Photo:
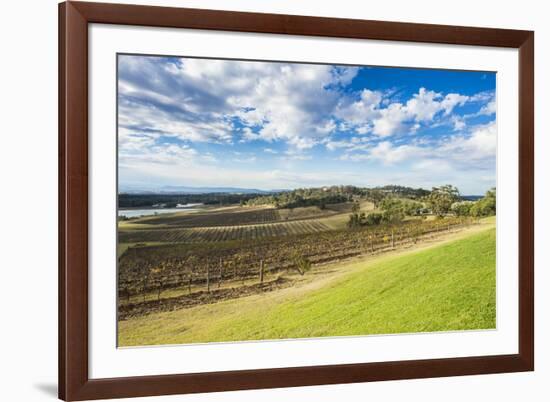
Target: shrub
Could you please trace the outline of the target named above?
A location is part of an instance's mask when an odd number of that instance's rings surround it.
[[[356,212],[349,215],[349,219],[347,223],[348,228],[356,228],[364,225],[366,220],[366,217],[364,212],[358,213]]]
[[[367,215],[365,222],[365,224],[370,226],[374,225],[378,225],[382,222],[383,216],[382,214],[378,213],[369,213],[371,214]]]
[[[297,252],[295,252],[293,256],[294,267],[299,273],[302,276],[311,269],[312,265],[310,261],[305,257],[301,254]]]
[[[470,201],[462,201],[460,202],[456,202],[451,205],[451,211],[457,216],[470,216],[471,210],[474,204],[474,202]]]

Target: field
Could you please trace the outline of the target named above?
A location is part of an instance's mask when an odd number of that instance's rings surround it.
[[[238,206],[206,206],[197,210],[146,216],[120,221],[118,235],[118,317],[120,346],[152,344],[288,338],[450,330],[494,327],[494,218],[408,215],[397,221],[348,228],[351,213],[380,213],[371,201],[355,202],[288,208]]]
[[[128,242],[146,242],[127,246],[125,252],[120,254],[118,288],[124,302],[135,301],[148,293],[156,293],[159,301],[163,292],[172,288],[187,288],[189,295],[194,290],[206,290],[209,294],[213,285],[220,287],[223,282],[244,282],[255,279],[260,285],[269,280],[279,279],[281,275],[297,271],[301,274],[312,265],[344,260],[352,257],[389,251],[408,245],[414,245],[420,240],[468,227],[474,223],[470,219],[450,218],[439,220],[410,220],[397,225],[383,225],[355,230],[329,230],[314,220],[290,222],[284,225],[304,224],[310,231],[279,234],[267,225],[259,225],[219,228],[201,228],[189,229],[187,241],[178,242],[173,230],[140,230],[132,232],[134,237],[128,237],[127,233],[121,232],[118,237]],[[244,230],[231,238],[227,236],[228,230]],[[242,233],[251,233],[249,238]],[[179,233],[187,229],[177,229]],[[146,244],[153,240],[156,244]]]
[[[293,285],[273,292],[264,292],[204,305],[163,312],[155,312],[119,322],[119,346],[291,338],[480,329],[495,328],[495,240],[494,221],[489,220],[477,226],[447,235],[445,239],[431,244],[413,247],[404,251],[378,254],[338,263],[324,265]]]
[[[238,208],[230,208],[219,211],[214,211],[206,213],[183,213],[169,214],[143,218],[141,221],[150,225],[165,225],[179,227],[195,227],[224,226],[241,225],[274,222],[282,220],[278,210],[273,208],[256,208],[252,209]]]
[[[233,240],[249,240],[270,237],[278,237],[282,236],[315,233],[332,229],[321,221],[315,220],[303,220],[299,221],[279,222],[259,224],[247,224],[224,225],[205,227],[201,226],[175,229],[168,228],[154,229],[124,230],[119,233],[119,241],[122,243],[131,243],[157,241],[158,242],[179,242],[192,243],[213,242]]]

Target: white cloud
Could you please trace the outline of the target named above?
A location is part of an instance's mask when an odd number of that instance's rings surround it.
[[[467,96],[454,93],[451,93],[444,96],[440,93],[422,88],[420,88],[419,92],[407,101],[405,108],[408,115],[418,122],[431,122],[437,113],[441,112],[445,115],[448,115],[456,106],[463,105],[468,100]]]
[[[351,152],[349,151],[365,150],[371,147],[370,143],[370,139],[366,137],[352,137],[352,138],[340,140],[329,140],[324,141],[325,147],[330,151],[334,151],[338,149],[346,149],[346,151]]]
[[[387,108],[380,110],[380,117],[372,121],[374,126],[373,133],[381,137],[385,137],[390,136],[405,129],[403,123],[409,118],[409,114],[406,108],[399,103],[392,103]]]
[[[262,127],[254,133],[264,139],[290,139],[296,137],[314,138],[330,133],[335,124],[327,118],[336,101],[336,94],[326,90],[326,86],[350,79],[352,70],[343,70],[337,75],[331,74],[331,66],[225,61],[221,60],[175,59],[167,60],[149,57],[124,56],[120,58],[119,106],[120,126],[144,128],[189,141],[232,142],[235,131],[231,120],[235,118],[245,125],[251,127]],[[252,139],[250,135],[244,139]]]
[[[244,127],[242,131],[242,140],[243,142],[250,141],[260,140],[261,138],[259,134],[255,133],[248,127]]]
[[[283,154],[285,155],[280,157],[280,160],[286,161],[299,160],[311,160],[313,156],[304,153],[302,149],[291,149],[293,148],[286,150]]]
[[[483,91],[478,93],[472,96],[471,95],[469,100],[472,102],[479,102],[486,103],[492,100],[495,96],[495,92],[493,91]]]
[[[417,162],[413,163],[412,169],[416,171],[435,172],[439,173],[451,171],[453,170],[452,164],[448,160],[436,158],[425,158],[427,159],[422,159]]]
[[[497,138],[497,126],[495,122],[477,127],[469,136],[459,136],[453,137],[440,147],[440,152],[447,155],[451,158],[462,161],[479,162],[493,161],[496,156]]]
[[[466,126],[466,124],[465,119],[460,116],[456,116],[456,115],[451,118],[453,125],[454,132],[455,131],[459,131],[463,130]]]
[[[387,165],[401,162],[424,156],[426,153],[425,149],[414,145],[404,144],[406,145],[394,146],[390,141],[383,141],[378,144],[371,151],[369,155],[371,159],[380,160],[382,163]]]
[[[452,93],[446,95],[420,87],[420,90],[404,103],[396,102],[390,102],[388,98],[385,98],[383,93],[366,89],[362,91],[359,100],[351,101],[345,98],[341,100],[335,112],[336,116],[345,121],[345,126],[354,128],[358,134],[366,134],[371,132],[380,137],[387,137],[397,134],[414,133],[420,129],[420,123],[427,124],[433,122],[439,113],[445,116],[449,115],[455,107],[463,105],[469,100],[468,96]]]
[[[456,93],[440,93],[423,87],[408,98],[399,97],[394,93],[365,89],[355,93],[342,89],[357,76],[358,68],[332,66],[124,56],[120,58],[119,105],[119,143],[121,168],[135,179],[139,174],[160,177],[175,182],[193,182],[192,172],[205,181],[214,181],[220,173],[219,167],[213,168],[220,157],[211,153],[200,153],[191,144],[205,142],[218,144],[210,146],[196,145],[197,149],[215,150],[224,145],[255,141],[268,143],[248,144],[259,151],[256,156],[242,155],[228,159],[241,164],[269,160],[265,173],[255,175],[243,168],[237,172],[255,182],[246,185],[277,188],[292,186],[291,182],[310,185],[314,173],[328,179],[323,184],[329,183],[330,169],[323,170],[322,162],[315,162],[316,172],[301,175],[285,184],[284,179],[291,177],[292,161],[307,160],[326,150],[332,152],[326,162],[349,166],[334,160],[341,159],[378,167],[379,174],[392,180],[400,178],[387,176],[393,168],[405,166],[406,175],[416,172],[428,175],[430,170],[450,173],[456,167],[458,172],[476,168],[486,172],[494,163],[496,148],[496,125],[480,126],[473,130],[467,124],[473,115],[492,115],[495,111],[494,92],[483,92],[469,97]],[[437,140],[423,134],[423,127],[447,126],[450,134]],[[479,103],[479,112],[468,116],[455,109],[467,103]],[[223,179],[230,183],[241,179],[228,177],[224,168]],[[278,176],[270,176],[266,170],[280,168]],[[366,173],[362,171],[353,176],[359,181]],[[266,154],[279,154],[276,158],[266,158]],[[287,152],[276,151],[283,144]],[[336,182],[341,181],[341,176],[333,175]]]
[[[478,115],[491,115],[495,113],[496,113],[496,101],[494,98],[493,100],[489,102],[485,105],[482,107],[478,113]]]
[[[326,148],[331,151],[342,148],[346,148],[350,146],[350,142],[348,141],[343,140],[339,141],[327,141],[325,144]]]
[[[434,141],[420,141],[402,145],[398,145],[387,140],[379,142],[376,146],[366,149],[366,152],[346,152],[339,159],[351,161],[377,161],[387,166],[401,164],[410,165],[412,169],[420,169],[425,170],[429,168],[440,169],[452,167],[458,171],[477,169],[494,170],[497,141],[497,124],[493,122],[486,125],[478,126],[469,134],[449,136]],[[330,145],[334,148],[346,148],[346,144],[337,143]]]
[[[423,88],[403,103],[391,101],[392,93],[363,89],[359,94],[342,95],[338,88],[351,82],[360,69],[355,67],[218,60],[164,58],[133,56],[120,56],[119,61],[119,125],[124,128],[146,130],[192,142],[232,143],[238,135],[241,141],[270,141],[281,140],[298,149],[310,149],[340,129],[352,129],[359,135],[373,134],[380,137],[389,137],[396,134],[414,133],[421,128],[420,124],[429,124],[440,114],[446,117],[456,107],[465,103],[470,98],[456,93],[444,94]],[[477,101],[487,98],[490,94],[481,93],[474,96]],[[235,120],[246,127],[242,130],[235,126]]]
[[[444,115],[448,115],[452,112],[455,107],[459,106],[463,106],[469,99],[470,97],[454,93],[451,93],[446,95],[440,103],[440,105],[444,112]]]
[[[464,115],[464,118],[468,118],[480,116],[489,116],[496,113],[496,99],[494,91],[484,91],[470,97],[470,102],[475,103],[482,104],[478,112],[466,115]]]
[[[355,127],[358,132],[362,134],[365,134],[370,131],[372,124],[372,120],[380,115],[379,107],[383,97],[382,93],[378,91],[372,91],[368,89],[364,89],[360,94],[360,99],[355,101],[345,97],[341,99],[335,111],[335,116],[340,119],[343,120],[345,125]]]
[[[143,149],[138,150],[131,148],[119,148],[119,164],[122,166],[129,167],[138,164],[154,164],[171,165],[188,164],[195,160],[199,153],[194,149],[186,145],[170,144],[164,144],[156,144]]]

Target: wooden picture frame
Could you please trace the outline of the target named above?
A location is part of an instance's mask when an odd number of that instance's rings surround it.
[[[145,6],[74,2],[66,2],[59,5],[59,398],[66,400],[81,400],[285,387],[511,372],[534,370],[534,87],[534,32],[528,31],[327,18]],[[120,378],[90,379],[88,372],[88,95],[88,26],[93,23],[214,30],[346,38],[500,47],[519,49],[519,272],[519,354],[420,360],[251,370]]]

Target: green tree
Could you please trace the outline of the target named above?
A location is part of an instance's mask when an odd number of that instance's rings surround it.
[[[380,207],[383,211],[382,220],[387,223],[397,223],[403,220],[405,216],[405,203],[401,200],[397,198],[391,197],[387,197],[380,203]]]
[[[459,192],[457,188],[451,185],[445,185],[438,187],[433,187],[431,193],[426,197],[426,201],[429,205],[432,213],[440,217],[445,216],[450,210],[453,203],[459,200]]]
[[[377,225],[381,223],[383,218],[383,215],[379,213],[371,213],[367,215],[366,219],[365,224],[369,226]]]
[[[381,202],[386,196],[382,191],[375,189],[371,190],[369,190],[368,193],[367,198],[375,204],[373,205],[377,208],[380,204]]]
[[[423,204],[419,202],[415,201],[405,200],[407,201],[403,201],[404,207],[404,211],[405,215],[412,216],[416,216],[421,215],[423,207]]]
[[[461,202],[456,202],[451,205],[451,211],[457,216],[470,216],[472,207],[473,207],[474,203],[475,202],[469,201],[459,201]]]
[[[364,212],[360,213],[356,212],[349,215],[349,219],[347,223],[348,228],[356,228],[364,225],[366,221],[366,216]]]
[[[496,190],[497,189],[493,188],[487,191],[484,197],[473,204],[471,208],[470,215],[477,217],[496,215]]]

